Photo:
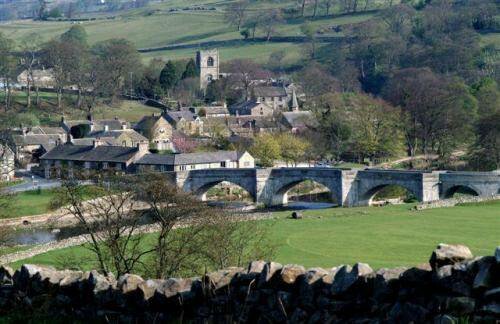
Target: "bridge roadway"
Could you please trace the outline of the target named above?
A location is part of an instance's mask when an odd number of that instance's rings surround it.
[[[347,207],[369,205],[377,192],[389,185],[397,185],[405,188],[414,194],[417,199],[422,202],[433,201],[450,197],[458,190],[465,189],[479,196],[491,196],[500,194],[500,172],[465,172],[437,171],[431,172],[376,169],[354,170],[330,168],[263,168],[241,169],[224,169],[206,169],[174,172],[175,183],[184,190],[192,192],[204,200],[208,190],[221,182],[230,182],[243,188],[251,195],[256,204],[261,204],[268,207],[287,204],[287,192],[293,187],[304,180],[311,180],[321,184],[329,189],[333,198],[339,205]]]

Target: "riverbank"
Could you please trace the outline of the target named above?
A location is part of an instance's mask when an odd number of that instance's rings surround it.
[[[442,241],[468,245],[476,255],[484,255],[494,246],[500,245],[500,238],[499,234],[500,222],[498,215],[500,208],[500,201],[470,205],[414,211],[414,204],[378,207],[342,208],[334,208],[302,211],[303,219],[297,220],[290,218],[291,211],[275,211],[267,214],[272,221],[262,220],[261,224],[270,226],[270,240],[277,245],[276,261],[282,263],[294,263],[312,267],[316,266],[330,267],[336,264],[354,263],[358,260],[365,260],[377,268],[399,266],[397,265],[413,266],[426,262],[427,252]],[[58,260],[83,260],[76,266],[89,271],[93,266],[91,251],[81,245],[64,248],[56,246],[47,253],[36,254],[28,259],[15,258],[14,267],[24,263],[31,263],[58,266]],[[23,256],[28,256],[30,252],[23,251]],[[144,235],[155,235],[151,233]]]

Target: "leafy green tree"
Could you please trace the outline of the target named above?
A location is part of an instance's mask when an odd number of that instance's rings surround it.
[[[493,79],[489,78],[483,79],[472,87],[472,93],[476,98],[478,102],[478,112],[479,116],[486,116],[492,114],[500,109],[500,91],[497,83]]]
[[[260,165],[264,167],[272,167],[275,161],[281,158],[280,152],[281,152],[280,146],[278,142],[272,134],[263,134],[257,137],[256,136],[254,143],[250,149],[251,154],[258,160]]]
[[[179,80],[177,73],[177,70],[175,65],[172,61],[168,61],[162,70],[160,74],[159,80],[160,84],[164,90],[168,93],[175,86]]]
[[[488,115],[480,118],[476,125],[476,138],[475,142],[471,148],[469,155],[469,161],[471,166],[476,170],[490,171],[500,169],[500,110],[497,109],[492,115]]]
[[[186,65],[185,69],[182,75],[182,79],[193,78],[198,76],[198,70],[195,63],[194,59],[190,59]]]
[[[296,165],[298,162],[303,161],[307,150],[309,147],[309,143],[304,139],[290,133],[281,133],[276,138],[280,148],[280,155],[282,160],[288,164]]]
[[[61,35],[61,40],[65,42],[76,42],[86,46],[87,44],[88,37],[86,31],[84,27],[80,25],[72,25],[69,30],[68,30]]]

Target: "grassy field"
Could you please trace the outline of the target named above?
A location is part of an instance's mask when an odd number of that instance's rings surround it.
[[[27,191],[19,193],[15,196],[14,201],[9,211],[2,211],[2,214],[7,214],[9,218],[14,217],[26,216],[42,214],[49,212],[49,203],[56,193],[52,190],[42,190],[40,191],[34,190],[32,191]]]
[[[64,95],[65,107],[63,111],[57,109],[57,99],[55,93],[43,92],[40,93],[41,103],[42,107],[28,110],[24,108],[26,101],[26,93],[23,91],[16,91],[13,96],[14,102],[14,106],[21,110],[18,112],[30,112],[35,114],[39,119],[41,123],[48,124],[54,124],[59,122],[63,112],[67,119],[77,119],[86,118],[87,111],[74,108],[74,99],[68,95]],[[130,122],[137,122],[145,115],[149,115],[160,112],[160,109],[144,105],[140,101],[123,100],[111,105],[100,103],[94,108],[93,114],[95,119],[112,118],[117,116]],[[3,92],[0,96],[0,102],[3,98]],[[34,94],[32,99],[34,103]]]
[[[7,211],[3,210],[0,210],[0,214],[5,215],[4,218],[10,218],[43,214],[50,212],[50,202],[56,195],[56,189],[43,189],[41,190],[34,190],[21,192],[16,194],[13,202]],[[97,195],[93,190],[87,190],[91,187],[84,187],[86,191],[84,194],[87,200]]]
[[[337,265],[359,262],[369,263],[374,268],[417,265],[427,262],[432,250],[441,242],[465,244],[470,247],[475,255],[484,255],[491,254],[496,246],[500,245],[500,202],[497,202],[438,209],[431,209],[417,212],[410,210],[411,205],[343,209],[339,208],[309,211],[304,212],[305,219],[295,220],[288,218],[290,212],[276,212],[280,219],[273,221],[266,221],[261,224],[271,225],[270,234],[273,242],[278,245],[278,252],[274,260],[283,263],[295,263],[310,267],[319,266],[327,268]],[[92,267],[90,250],[80,246],[53,251],[15,263],[14,267],[24,263],[32,263],[61,265],[62,260],[67,260],[64,264],[68,266],[68,260],[72,260],[73,265],[87,269]],[[154,234],[150,234],[151,240]]]

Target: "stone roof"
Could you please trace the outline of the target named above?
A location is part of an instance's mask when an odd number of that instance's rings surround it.
[[[164,155],[158,154],[148,154],[144,156],[136,162],[137,164],[160,165],[180,165],[193,164],[212,163],[216,163],[226,161],[235,161],[239,159],[245,152],[229,151],[217,151],[215,152],[185,153]]]
[[[113,138],[115,139],[121,136],[121,135],[125,134],[133,141],[137,142],[144,141],[148,141],[148,139],[134,130],[132,129],[127,129],[123,130],[122,129],[118,130],[111,130],[105,131],[103,130],[95,132],[91,132],[88,137],[99,138]]]
[[[38,126],[28,129],[28,134],[45,135],[56,135],[54,134],[61,135],[65,135],[66,133],[62,127],[53,127],[39,126]]]
[[[128,161],[134,157],[138,152],[138,148],[125,147],[121,146],[96,146],[98,147],[82,145],[65,144],[57,146],[42,156],[40,160],[62,160],[71,161],[94,162],[119,162],[123,163]]]
[[[73,126],[81,125],[85,125],[83,124],[89,125],[93,124],[93,131],[105,130],[104,129],[105,126],[108,126],[108,130],[121,130],[123,124],[127,125],[128,129],[128,124],[126,121],[115,118],[115,119],[92,120],[85,119],[87,120],[67,120],[63,121],[64,125],[70,130]]]
[[[93,144],[96,139],[97,138],[89,137],[84,137],[86,138],[72,139],[72,144],[77,145],[89,146],[93,146]],[[101,143],[101,145],[108,146],[121,146],[121,142],[120,144],[115,138],[109,137],[100,137],[99,139]]]
[[[161,115],[151,115],[149,116],[144,116],[133,128],[136,130],[145,131],[150,130],[153,125],[159,120],[162,118],[166,119]]]
[[[254,87],[253,90],[253,94],[257,97],[286,97],[287,95],[285,88],[281,87],[269,86],[266,86],[262,87]]]
[[[59,135],[53,134],[49,135],[35,134],[29,134],[25,135],[13,135],[12,137],[13,141],[16,146],[39,145],[43,147],[47,151],[53,148],[62,137]]]

